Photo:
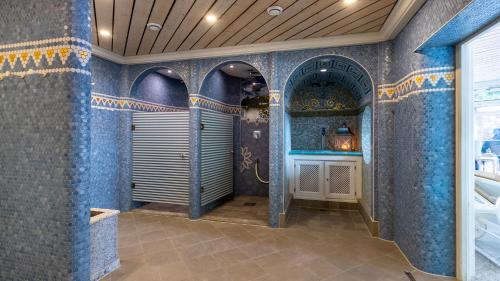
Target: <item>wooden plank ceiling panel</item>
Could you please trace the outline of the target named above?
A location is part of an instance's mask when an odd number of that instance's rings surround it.
[[[272,30],[268,31],[258,39],[249,43],[259,43],[270,42],[274,38],[292,28],[298,25],[302,25],[296,23],[301,23],[317,14],[321,11],[330,6],[339,0],[320,0],[312,5],[303,10],[303,11],[281,23],[274,26]]]
[[[229,38],[243,27],[247,25],[260,14],[265,12],[267,8],[273,4],[276,0],[258,0],[226,28],[208,43],[208,45],[204,45],[203,47],[211,48],[220,46],[229,39]]]
[[[112,49],[112,36],[103,35],[102,32],[105,31],[112,35],[113,25],[113,12],[114,0],[97,0],[94,2],[95,8],[97,25],[96,27],[98,39],[100,47],[104,48],[111,51]]]
[[[297,24],[285,32],[276,37],[271,40],[273,42],[284,41],[301,32],[302,31],[331,16],[345,8],[345,6],[341,0],[340,0],[329,6],[313,16],[304,21],[299,24]]]
[[[176,1],[163,27],[154,43],[150,53],[155,54],[162,53],[164,48],[168,43],[186,15],[189,11],[193,5],[195,0],[183,0],[181,1]]]
[[[194,45],[189,48],[193,49],[200,49],[205,47],[213,39],[225,29],[233,22],[246,10],[253,4],[254,4],[256,0],[237,0],[231,7],[216,23],[212,25],[206,33],[200,38],[198,40]],[[181,51],[184,46],[181,46]]]
[[[348,32],[353,29],[363,26],[366,24],[370,23],[375,20],[382,18],[386,18],[387,16],[391,11],[394,6],[394,0],[393,3],[392,3],[387,6],[377,10],[352,22],[341,27],[336,29],[328,34],[328,36],[331,36],[344,34]]]
[[[353,34],[367,32],[379,31],[382,26],[385,22],[388,16],[388,14],[384,16],[383,16],[368,23],[348,31],[343,34]],[[374,28],[378,28],[377,27],[379,28],[374,30]]]
[[[236,33],[231,36],[230,39],[223,43],[222,46],[234,46],[238,44],[242,40],[263,25],[270,21],[273,17],[267,14],[265,9],[263,12],[248,24],[244,26]],[[280,6],[285,10],[297,1],[291,0],[280,0],[276,2],[276,6]]]
[[[92,44],[97,45],[99,45],[98,38],[97,34],[98,34],[96,26],[96,18],[94,14],[94,1],[92,1],[90,2],[91,6],[91,21],[92,39]]]
[[[134,4],[134,0],[116,0],[114,13],[113,36],[113,52],[123,55],[125,54],[125,49],[128,33],[130,21]]]
[[[171,8],[175,0],[163,0],[161,1],[155,1],[153,8],[149,18],[148,22],[155,23],[159,24],[163,26]],[[159,34],[159,31],[153,31],[147,28],[146,29],[139,47],[138,54],[141,55],[149,54],[153,46],[154,42]]]
[[[205,16],[207,12],[212,6],[216,0],[197,0],[191,9],[182,22],[170,41],[165,48],[163,52],[169,52],[176,51],[182,43],[194,28]]]
[[[150,13],[154,3],[154,0],[136,0],[133,11],[127,42],[125,53],[126,56],[132,56],[136,55],[149,18]]]
[[[319,22],[312,26],[289,38],[290,39],[302,39],[308,37],[313,34],[331,25],[357,11],[358,10],[376,2],[376,0],[370,0],[366,1],[358,1],[346,7],[344,3],[340,2],[344,5],[344,9],[338,12]]]
[[[351,24],[356,21],[365,17],[366,17],[380,9],[387,7],[393,4],[395,0],[380,0],[357,11],[348,15],[341,19],[337,21],[333,24],[322,29],[308,36],[307,38],[314,38],[327,36],[332,33],[339,28],[343,27],[343,26]],[[339,15],[340,17],[340,12]]]
[[[310,10],[316,11],[320,10],[318,8],[322,6],[326,6],[325,2],[329,2],[324,0],[320,1],[304,0],[299,0],[291,6],[286,9],[280,16],[275,16],[268,22],[246,37],[237,44],[241,45],[250,44],[256,41],[263,36],[267,34],[274,29],[297,15],[304,13],[310,13]]]
[[[201,20],[195,28],[184,41],[177,50],[187,50],[191,49],[194,44],[215,24],[223,17],[226,12],[235,2],[235,0],[218,0],[207,13],[207,15],[213,15],[218,19],[215,23],[211,23],[206,20]]]

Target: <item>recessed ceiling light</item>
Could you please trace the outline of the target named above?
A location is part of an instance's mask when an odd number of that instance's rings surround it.
[[[208,15],[205,17],[206,19],[209,23],[213,23],[217,21],[217,17],[214,15]]]
[[[234,68],[234,65],[230,64],[232,65],[229,66],[231,69]]]
[[[344,0],[344,2],[347,6],[348,5],[352,4],[356,2],[356,0]]]
[[[104,37],[109,37],[111,36],[111,32],[107,30],[101,30],[100,29],[99,34]]]
[[[325,68],[321,69],[320,68],[320,72],[326,72],[328,70]]]
[[[172,70],[171,71],[170,69],[166,71],[170,74],[172,73]]]
[[[153,22],[147,24],[147,28],[152,31],[159,31],[162,27],[161,25],[157,23],[151,23]]]
[[[253,82],[252,85],[255,86],[258,84],[255,82]]]
[[[281,14],[282,14],[283,10],[283,8],[279,6],[270,6],[272,7],[268,7],[267,10],[268,15],[273,16],[277,16]]]

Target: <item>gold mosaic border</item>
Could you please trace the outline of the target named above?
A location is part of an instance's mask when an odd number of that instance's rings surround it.
[[[12,49],[14,48],[25,47],[43,45],[59,43],[63,42],[66,43],[74,42],[86,45],[90,48],[93,47],[91,43],[85,40],[79,38],[73,37],[61,37],[57,38],[53,38],[31,41],[21,42],[17,43],[7,44],[0,45],[0,50],[5,49]]]
[[[37,70],[30,69],[26,71],[14,71],[0,72],[0,81],[4,79],[5,78],[11,77],[24,78],[27,76],[32,75],[42,75],[44,78],[47,74],[62,73],[77,73],[86,75],[91,76],[91,72],[83,69],[73,68],[52,68],[48,69],[35,69]]]
[[[176,112],[189,110],[187,108],[175,107],[171,106],[167,106],[160,104],[138,100],[133,98],[123,97],[116,97],[108,95],[93,92],[91,96],[91,107],[94,108],[107,110],[130,111],[136,111],[159,112]]]
[[[206,97],[201,95],[189,95],[189,103],[191,108],[209,109],[229,114],[239,115],[241,111],[241,107],[238,105],[232,105],[228,104],[212,99]]]
[[[429,82],[433,88],[441,81],[444,81],[448,86],[452,86],[455,80],[455,75],[454,71],[438,71],[446,69],[446,70],[453,69],[453,67],[441,67],[439,68],[431,68],[415,71],[407,75],[396,83],[379,85],[377,93],[379,98],[397,99],[401,96],[416,92],[420,93],[431,92],[429,90],[433,90],[432,92],[437,91],[434,89],[422,89],[425,82]],[[451,88],[443,88],[447,90]],[[416,87],[417,90],[413,89]]]
[[[280,103],[281,95],[279,90],[269,90],[269,106],[280,106]]]

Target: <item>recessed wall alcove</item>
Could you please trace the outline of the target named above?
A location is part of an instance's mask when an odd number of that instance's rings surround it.
[[[351,151],[363,152],[362,198],[361,203],[368,214],[372,211],[373,201],[373,165],[372,161],[373,145],[372,139],[373,117],[373,82],[365,68],[351,58],[335,55],[324,55],[309,59],[298,66],[291,74],[285,84],[284,97],[284,154],[287,159],[290,151],[305,150],[336,150],[335,141],[336,130],[344,125],[348,127],[353,134]],[[290,188],[290,183],[285,183]]]

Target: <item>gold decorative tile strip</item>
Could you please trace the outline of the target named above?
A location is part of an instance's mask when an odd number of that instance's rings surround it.
[[[208,109],[225,113],[229,114],[238,115],[240,114],[241,108],[239,105],[232,105],[228,104],[212,99],[206,97],[201,95],[189,95],[189,103],[191,108],[197,108]]]
[[[47,74],[62,73],[77,73],[90,76],[91,72],[83,69],[73,68],[52,68],[48,69],[35,69],[37,70],[30,69],[26,71],[12,71],[0,72],[0,80],[3,80],[5,78],[12,77],[23,78],[29,75],[39,75],[46,76]]]
[[[186,108],[170,106],[167,106],[160,104],[144,101],[132,98],[124,97],[118,97],[97,93],[93,92],[91,98],[91,107],[94,108],[109,110],[128,111],[135,111],[158,112],[173,112],[184,111],[188,109]]]
[[[379,84],[377,94],[380,99],[395,99],[403,95],[407,95],[408,93],[428,89],[433,89],[433,87],[437,87],[440,81],[442,81],[448,86],[452,86],[455,80],[455,76],[454,71],[448,71],[434,72],[437,70],[441,70],[445,67],[441,68],[435,68],[425,69],[413,72],[409,75],[405,75],[405,79],[401,79],[396,83],[380,85]],[[425,82],[429,82],[430,86],[425,86]],[[444,68],[449,69],[449,66]]]
[[[48,65],[51,67],[56,56],[58,57],[61,64],[65,65],[72,53],[77,58],[81,66],[84,67],[88,64],[91,56],[91,50],[81,46],[66,44],[62,45],[28,49],[16,50],[4,52],[0,52],[0,71],[7,69],[15,69],[19,61],[23,68],[27,68],[29,64],[32,67],[39,67],[43,57]]]
[[[23,47],[37,46],[53,44],[60,43],[68,43],[73,42],[82,44],[88,46],[89,48],[93,47],[91,43],[85,40],[79,38],[73,37],[60,37],[58,38],[52,38],[40,40],[23,42],[8,44],[0,45],[0,50],[5,49],[11,49]]]
[[[270,92],[269,97],[269,106],[280,106],[280,102],[281,96],[279,91],[274,90],[272,91],[268,91]]]

